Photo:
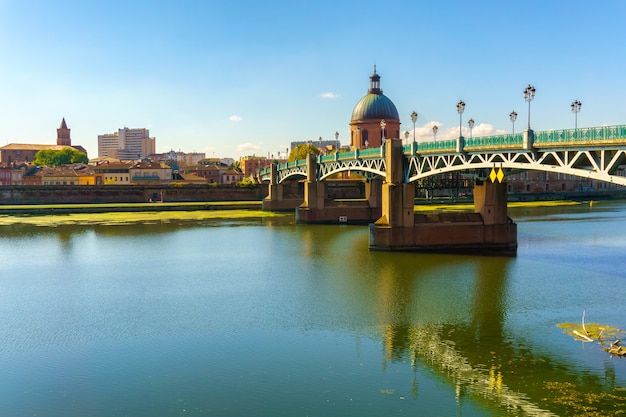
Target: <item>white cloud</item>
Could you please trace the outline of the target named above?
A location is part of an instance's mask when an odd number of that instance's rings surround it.
[[[320,94],[321,99],[322,98],[329,99],[334,99],[339,97],[339,94],[332,92],[327,92]]]
[[[229,120],[234,122],[238,122],[242,120],[243,118],[241,116],[237,115],[233,115],[229,117]]]
[[[258,152],[261,148],[260,146],[255,144],[249,143],[244,143],[237,145],[237,151],[242,153],[247,154]]]

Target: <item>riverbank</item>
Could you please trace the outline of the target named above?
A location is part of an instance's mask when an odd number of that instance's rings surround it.
[[[79,204],[28,206],[0,206],[0,226],[28,225],[37,226],[84,225],[114,225],[148,223],[181,223],[200,222],[221,219],[243,220],[248,219],[288,219],[294,212],[274,212],[261,210],[261,202],[207,202],[203,203],[140,203],[118,204]],[[472,203],[432,203],[426,204],[416,204],[414,208],[415,212],[472,212],[474,208]],[[509,202],[509,208],[528,207],[549,207],[594,204],[590,202],[559,201]]]
[[[262,201],[223,201],[219,202],[182,202],[126,203],[82,204],[59,204],[37,205],[12,205],[0,206],[0,215],[46,215],[80,213],[136,212],[188,211],[205,210],[261,210]]]
[[[111,213],[171,212],[184,211],[229,210],[245,210],[260,211],[262,207],[262,201],[224,201],[220,202],[182,202],[128,203],[84,204],[59,204],[37,205],[10,205],[0,206],[0,215],[48,215],[81,213],[86,214]],[[428,200],[430,201],[416,201],[415,212],[432,211],[473,211],[473,204],[470,200],[462,201]],[[508,207],[528,207],[574,205],[579,204],[583,202],[568,200],[542,200],[540,201],[517,201],[508,203]]]

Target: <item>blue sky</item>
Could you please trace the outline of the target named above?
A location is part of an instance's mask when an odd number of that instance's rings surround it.
[[[531,105],[531,125],[534,130],[573,128],[572,100],[581,100],[578,127],[626,124],[626,2],[622,1],[428,1],[297,1],[214,0],[194,1],[110,1],[0,0],[0,143],[56,143],[56,130],[64,116],[72,132],[72,143],[83,145],[92,157],[97,157],[97,136],[124,127],[146,127],[156,139],[157,150],[203,151],[210,157],[282,154],[293,140],[333,139],[336,130],[343,145],[349,143],[349,122],[354,105],[366,94],[374,64],[381,78],[381,88],[399,110],[403,130],[412,131],[411,111],[418,112],[417,140],[432,140],[431,125],[439,125],[438,139],[457,136],[460,122],[455,103],[462,99],[466,104],[463,122],[466,137],[468,118],[476,120],[473,136],[512,131],[509,113],[515,109],[519,115],[514,129],[521,132],[528,124],[528,107],[522,91],[530,83],[537,89]]]

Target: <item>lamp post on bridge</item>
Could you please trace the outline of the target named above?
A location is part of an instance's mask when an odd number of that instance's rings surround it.
[[[407,141],[408,143],[409,132],[407,131],[404,132],[405,138],[405,143],[404,143],[405,145]]]
[[[574,100],[576,101],[572,102],[571,107],[572,112],[575,114],[575,130],[577,130],[577,115],[581,108],[582,103],[578,100]]]
[[[528,130],[532,130],[530,128],[530,103],[534,98],[536,90],[535,87],[534,87],[529,84],[524,90],[524,98],[528,103]]]
[[[471,117],[469,121],[468,120],[468,124],[470,131],[470,138],[472,138],[472,130],[475,124],[475,122]]]
[[[361,148],[361,142],[360,131],[360,127],[357,126],[355,130],[356,132],[356,148],[359,149]]]
[[[413,129],[413,140],[414,144],[416,142],[415,135],[416,126],[416,122],[418,118],[418,115],[414,110],[411,114],[411,119],[413,123],[414,128]]]
[[[464,111],[465,107],[465,103],[461,100],[457,103],[456,107],[457,111],[459,114],[459,137],[462,137],[462,114]]]
[[[337,131],[335,132],[336,146],[336,152],[338,152],[339,148],[339,142],[338,138],[339,136],[339,132]]]
[[[385,139],[385,131],[386,123],[384,119],[383,118],[380,122],[381,130],[382,130],[382,134],[381,147],[383,143],[384,143]]]
[[[435,124],[432,128],[432,129],[434,136],[434,141],[436,145],[436,137],[438,129],[438,126],[436,125]]]
[[[512,111],[509,115],[510,120],[512,123],[512,133],[514,136],[514,125],[518,115],[516,111]]]

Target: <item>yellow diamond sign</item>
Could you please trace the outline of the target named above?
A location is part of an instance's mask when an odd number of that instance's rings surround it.
[[[492,168],[491,172],[490,173],[489,178],[493,184],[494,183],[495,183],[497,176],[497,174],[495,168]]]
[[[505,176],[503,171],[501,167],[498,171],[497,175],[497,179],[500,184],[503,180]]]

